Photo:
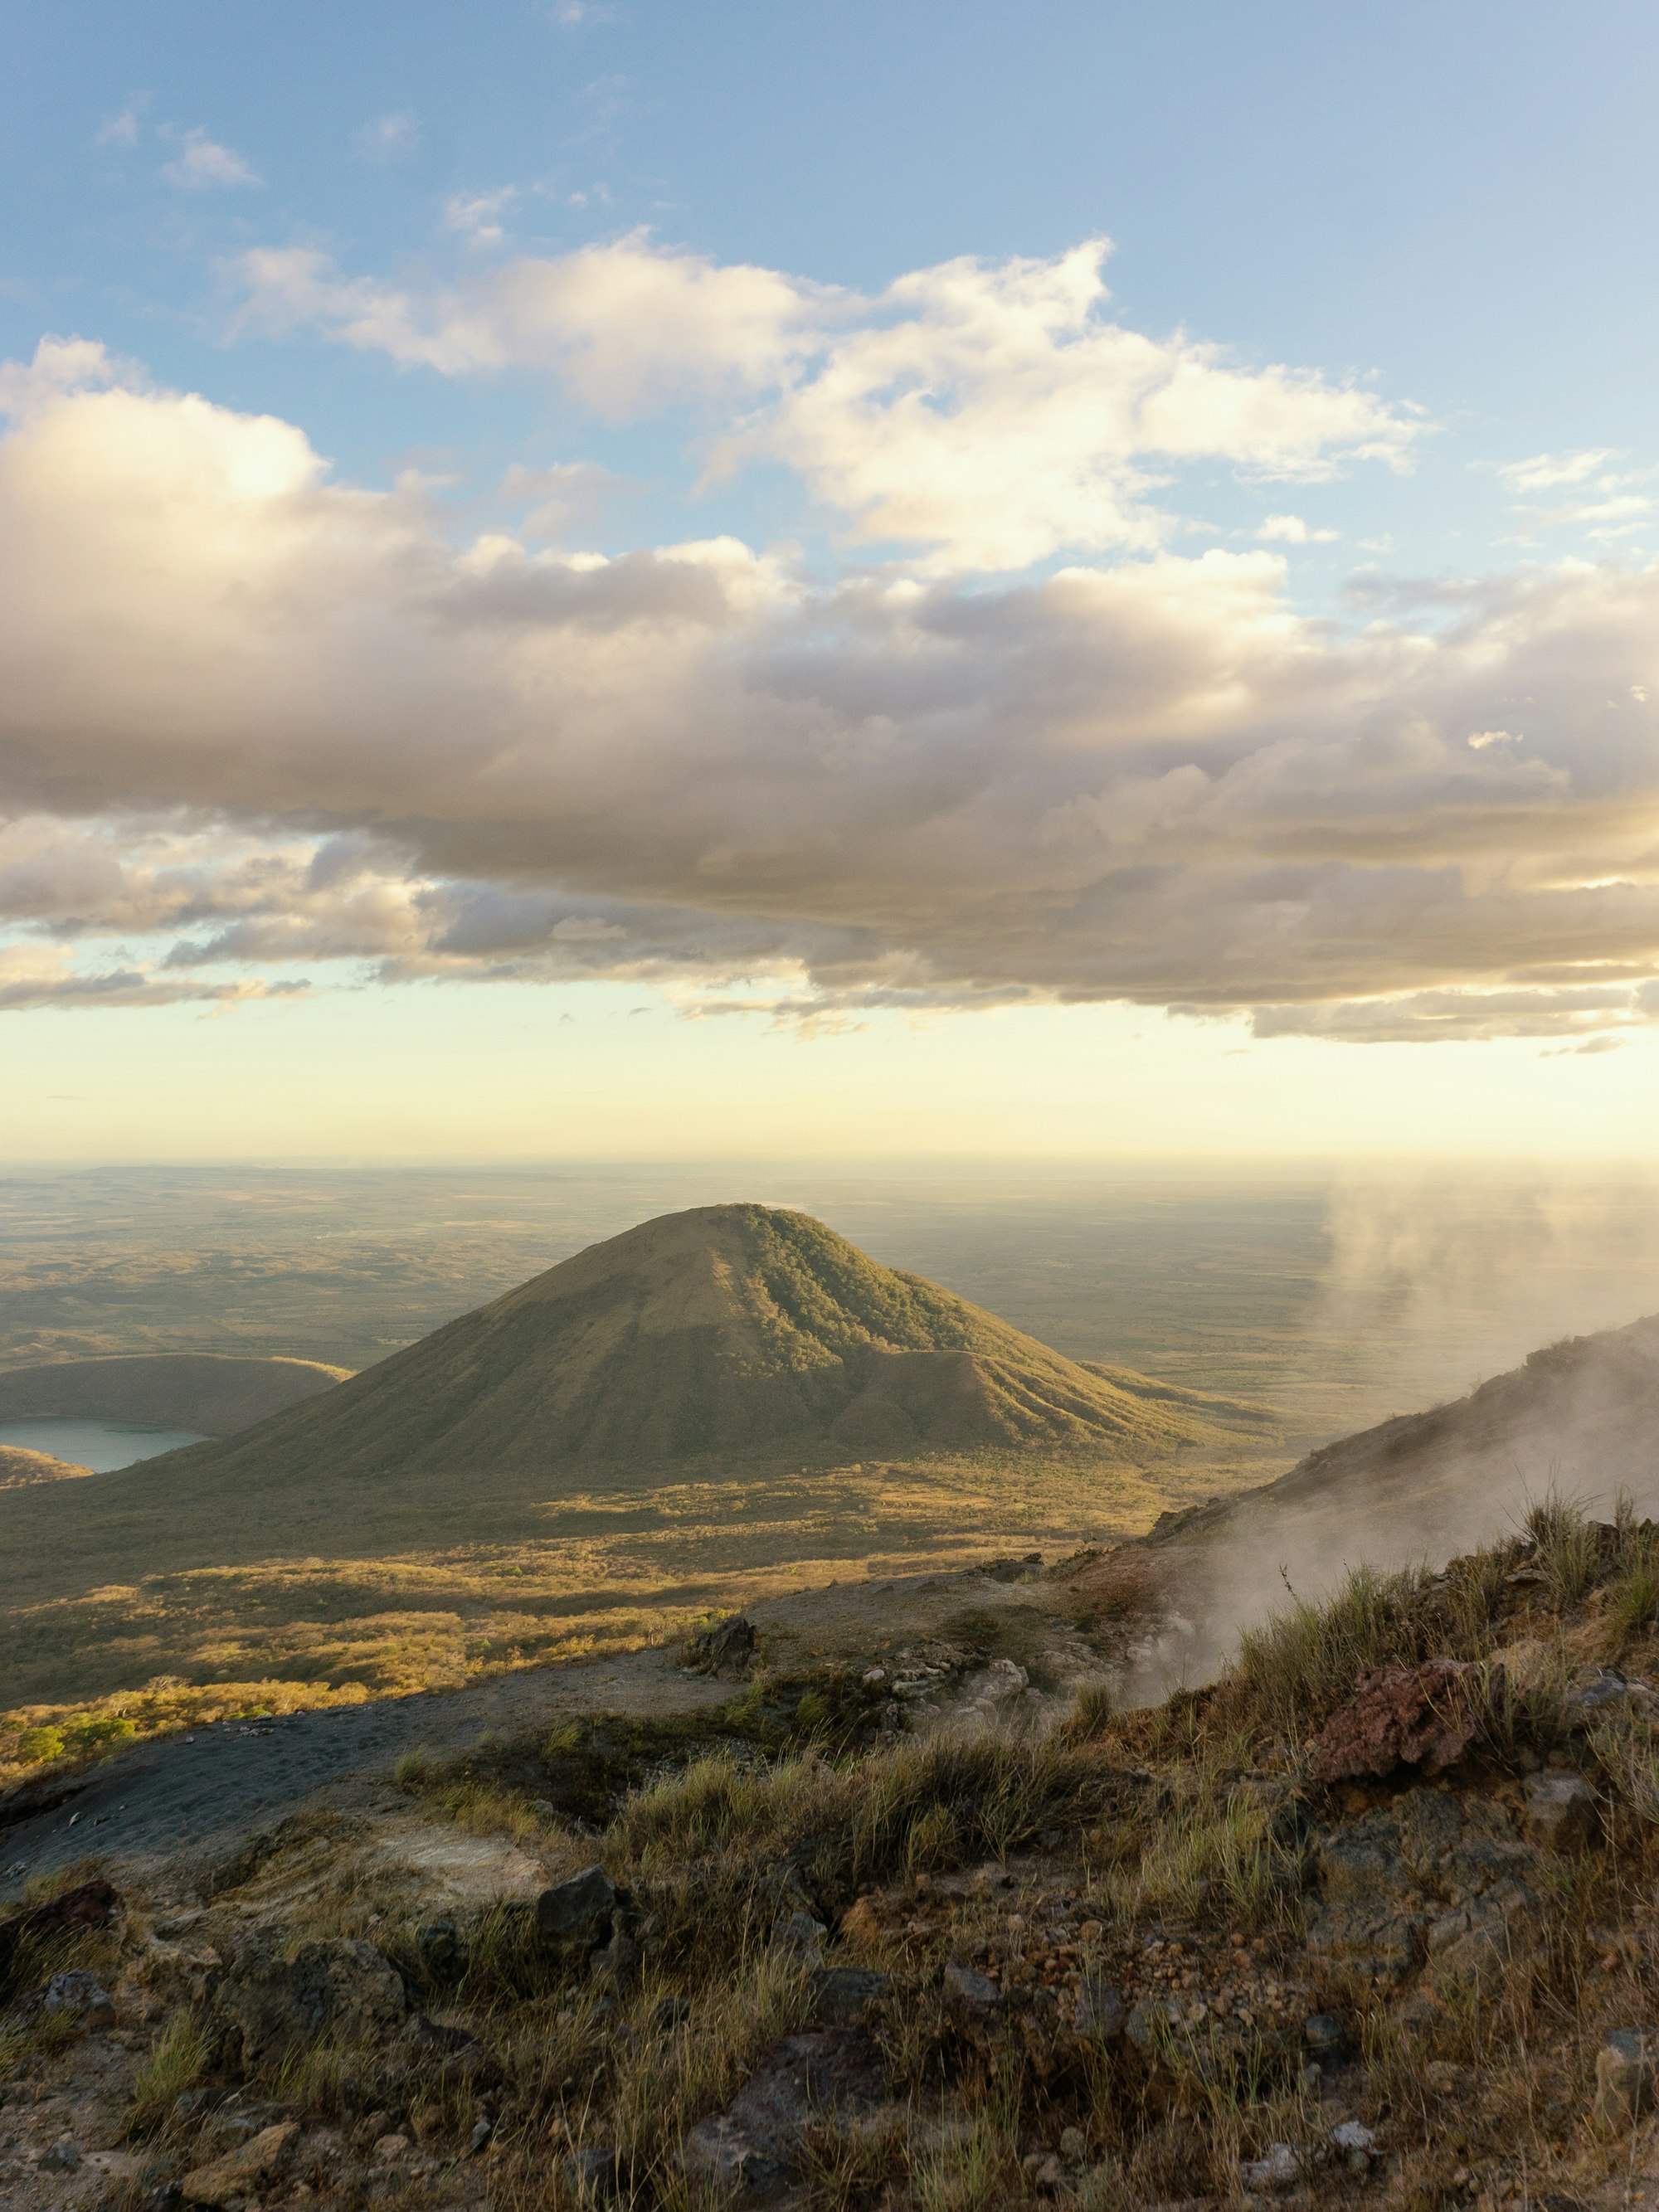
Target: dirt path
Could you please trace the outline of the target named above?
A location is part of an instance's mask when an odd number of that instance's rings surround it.
[[[610,1660],[514,1673],[458,1692],[410,1696],[258,1722],[224,1722],[137,1747],[93,1770],[69,1787],[62,1801],[33,1818],[0,1826],[0,1900],[15,1898],[29,1878],[92,1856],[131,1867],[223,1844],[280,1820],[331,1786],[362,1778],[386,1778],[402,1753],[419,1748],[452,1750],[472,1744],[487,1729],[518,1731],[568,1714],[605,1711],[638,1714],[691,1711],[730,1698],[732,1687],[679,1669],[677,1651],[657,1649]]]

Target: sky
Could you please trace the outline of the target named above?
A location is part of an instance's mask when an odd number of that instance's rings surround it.
[[[1659,1104],[1659,18],[1633,5],[1169,6],[538,0],[473,6],[70,0],[12,19],[0,121],[0,1152],[18,1159],[221,1156],[1638,1156]]]

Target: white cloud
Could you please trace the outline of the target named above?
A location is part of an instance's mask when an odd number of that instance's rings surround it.
[[[596,975],[654,979],[694,1003],[766,1003],[814,1020],[878,1007],[1113,999],[1256,1017],[1262,1033],[1358,1038],[1522,1034],[1580,1039],[1659,1017],[1659,567],[1576,562],[1439,589],[1425,621],[1382,598],[1352,631],[1297,614],[1273,551],[1154,556],[992,586],[874,572],[823,587],[729,538],[600,555],[537,552],[503,531],[457,550],[438,537],[419,492],[370,493],[335,481],[298,428],[125,380],[99,348],[63,339],[0,380],[16,420],[0,447],[0,908],[27,1004],[137,993],[291,982],[293,969],[456,981]],[[1521,701],[1527,744],[1467,742],[1505,728]]]
[[[98,148],[130,149],[137,147],[139,138],[141,103],[134,102],[105,119],[95,136],[94,143]]]
[[[516,188],[508,186],[487,193],[451,196],[444,204],[444,228],[476,246],[495,246],[502,242],[506,234],[501,218],[519,196]]]
[[[262,181],[240,155],[231,149],[210,138],[203,129],[194,128],[185,132],[178,155],[163,166],[162,175],[176,185],[191,191],[258,185]]]
[[[556,372],[593,411],[621,419],[678,402],[751,392],[776,381],[802,351],[819,299],[767,270],[657,252],[640,239],[583,249],[556,260],[517,259],[450,293],[421,295],[363,280],[343,280],[325,255],[301,248],[256,250],[240,264],[249,295],[243,321],[278,331],[310,324],[354,348],[384,352],[400,363],[457,376],[520,368]]]
[[[1479,751],[1495,745],[1510,745],[1523,742],[1522,734],[1500,728],[1471,732],[1466,741],[1470,749]]]
[[[799,472],[815,497],[842,515],[854,543],[913,546],[939,571],[1022,568],[1065,550],[1150,549],[1168,539],[1173,519],[1152,499],[1174,466],[1218,459],[1259,480],[1324,480],[1357,459],[1404,466],[1422,422],[1362,387],[1280,366],[1251,368],[1183,335],[1155,341],[1106,319],[1103,240],[1048,261],[957,261],[903,276],[875,298],[861,298],[782,274],[659,248],[641,234],[556,258],[520,258],[462,285],[424,295],[341,276],[324,256],[303,248],[262,249],[244,258],[247,320],[271,329],[313,325],[338,341],[453,376],[517,368],[551,372],[593,410],[617,418],[694,402],[744,410],[719,425],[709,454],[714,474],[758,460],[781,460]]]
[[[1513,493],[1529,495],[1553,489],[1583,483],[1619,457],[1617,449],[1595,448],[1558,453],[1543,453],[1498,467],[1498,474]]]
[[[1295,544],[1337,542],[1338,532],[1332,530],[1311,530],[1303,518],[1293,514],[1277,514],[1267,516],[1255,532],[1258,540],[1267,543],[1279,542]]]

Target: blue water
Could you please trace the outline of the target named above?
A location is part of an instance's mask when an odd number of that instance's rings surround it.
[[[0,1422],[0,1444],[33,1449],[100,1473],[119,1468],[204,1439],[196,1432],[155,1425],[69,1418],[46,1418]]]

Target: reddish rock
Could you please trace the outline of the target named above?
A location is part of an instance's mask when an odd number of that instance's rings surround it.
[[[1312,1744],[1314,1776],[1324,1781],[1387,1775],[1401,1765],[1421,1765],[1433,1771],[1454,1764],[1474,1739],[1480,1727],[1472,1697],[1473,1665],[1440,1658],[1414,1668],[1373,1669],[1359,1676],[1354,1697],[1331,1716]]]

